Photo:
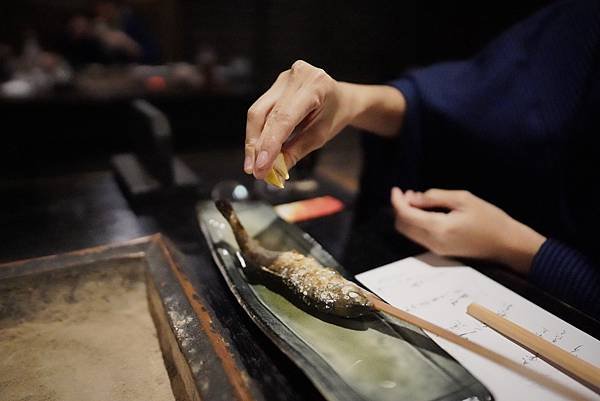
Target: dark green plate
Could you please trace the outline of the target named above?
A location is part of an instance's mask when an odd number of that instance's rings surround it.
[[[373,400],[393,401],[474,400],[491,400],[492,396],[480,382],[417,327],[381,314],[358,319],[344,319],[314,314],[265,285],[249,282],[244,273],[245,264],[229,227],[211,202],[200,202],[197,207],[198,219],[216,263],[236,298],[252,319],[276,345],[298,365],[328,400],[358,401]],[[343,269],[315,240],[295,226],[278,218],[271,207],[262,203],[239,203],[234,206],[247,230],[267,248],[281,250],[293,249],[312,256],[324,265],[334,268],[344,273]]]

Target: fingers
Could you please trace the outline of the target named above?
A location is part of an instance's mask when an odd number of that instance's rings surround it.
[[[461,208],[469,199],[470,193],[466,191],[458,190],[451,190],[431,189],[423,193],[408,191],[407,196],[409,202],[412,206],[423,209],[440,208],[444,208],[453,210]]]
[[[274,83],[269,90],[262,95],[249,109],[247,115],[245,148],[244,171],[248,174],[252,174],[256,157],[256,145],[263,129],[267,116],[282,93],[285,88],[285,81],[290,71],[285,71],[279,75],[278,79]]]
[[[425,211],[411,205],[407,197],[400,189],[396,187],[392,189],[391,198],[392,205],[395,211],[396,219],[396,229],[403,234],[413,240],[423,245],[428,245],[429,234],[435,226],[439,223],[440,213],[430,212]]]
[[[304,90],[300,89],[299,91],[288,90],[277,103],[267,117],[262,134],[257,145],[257,157],[254,171],[256,178],[262,178],[262,174],[270,168],[277,155],[280,151],[283,143],[285,142],[296,127],[311,111],[318,107],[318,102],[310,90]]]
[[[327,88],[323,84],[323,80],[331,78],[326,75],[323,70],[315,68],[304,62],[296,62],[290,72],[289,78],[285,89],[272,108],[266,119],[259,139],[255,147],[256,159],[253,171],[257,178],[264,178],[266,172],[270,169],[282,146],[297,126],[301,124],[305,118],[323,104]]]
[[[292,93],[284,94],[274,107],[267,117],[264,128],[256,147],[256,162],[254,168],[254,173],[257,178],[263,178],[265,172],[270,169],[283,144],[288,138],[297,125],[313,110],[316,105],[314,101],[307,96],[306,91],[302,91],[294,96]]]

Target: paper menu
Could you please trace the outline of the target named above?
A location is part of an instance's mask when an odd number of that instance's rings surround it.
[[[368,288],[387,302],[498,352],[576,390],[588,400],[600,400],[600,396],[495,331],[465,313],[470,302],[477,302],[514,322],[554,343],[578,357],[596,365],[600,365],[600,341],[583,332],[473,269],[456,262],[427,253],[416,257],[407,258],[360,274],[355,277]],[[488,388],[496,400],[502,401],[533,400],[565,400],[562,396],[507,369],[432,334],[432,339],[462,364]]]

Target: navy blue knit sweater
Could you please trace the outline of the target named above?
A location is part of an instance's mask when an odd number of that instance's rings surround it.
[[[433,187],[467,189],[502,208],[514,217],[548,237],[534,259],[530,279],[535,284],[596,317],[600,317],[600,246],[597,235],[600,226],[600,1],[559,1],[508,30],[471,60],[438,64],[410,72],[392,84],[404,94],[407,100],[407,116],[399,139],[402,177],[396,181],[417,189]]]

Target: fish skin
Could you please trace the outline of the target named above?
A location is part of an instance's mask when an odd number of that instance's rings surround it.
[[[276,252],[263,247],[247,233],[230,203],[224,200],[219,200],[214,203],[231,227],[242,254],[248,265],[260,272],[275,278],[297,297],[309,307],[328,314],[346,318],[352,318],[365,315],[374,311],[373,306],[361,287],[345,278],[334,269],[322,266],[318,261],[313,258],[294,251]]]

